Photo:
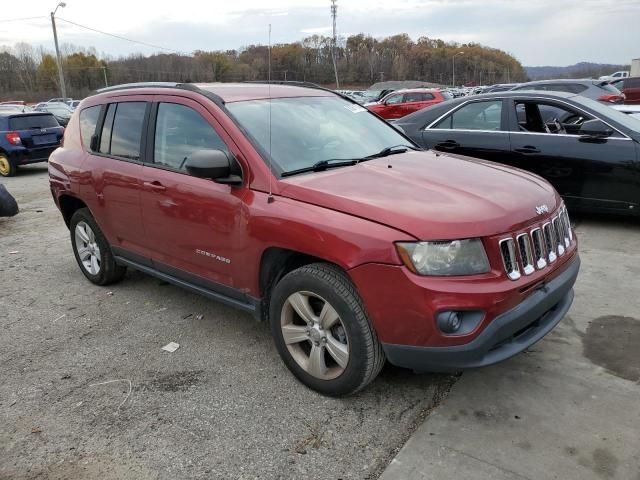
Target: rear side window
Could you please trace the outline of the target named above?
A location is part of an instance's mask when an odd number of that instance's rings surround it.
[[[101,110],[101,106],[97,105],[82,110],[79,117],[81,137],[85,149],[90,149],[91,139],[95,132],[97,123]]]
[[[546,84],[546,91],[559,91],[578,94],[586,90],[588,86],[582,84],[572,83],[562,83],[558,84]]]
[[[49,114],[44,115],[25,115],[17,117],[13,117],[9,119],[9,130],[25,130],[58,127],[59,124],[53,115]]]
[[[180,104],[160,103],[158,107],[154,148],[154,163],[176,169],[183,169],[187,157],[196,151],[206,149],[228,150],[221,138],[206,120],[197,112],[191,108]]]
[[[140,160],[140,149],[143,127],[147,104],[146,102],[124,102],[116,104],[110,104],[107,112],[101,137],[100,152],[126,159],[133,160]]]

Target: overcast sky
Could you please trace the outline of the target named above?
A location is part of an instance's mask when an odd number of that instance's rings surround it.
[[[463,43],[473,41],[504,50],[514,55],[525,65],[567,65],[582,61],[622,64],[640,56],[640,0],[338,0],[338,32],[342,35],[364,32],[379,37],[405,32],[415,39],[425,36]],[[83,25],[178,51],[233,49],[256,43],[267,44],[268,24],[272,23],[272,42],[276,43],[296,41],[314,33],[330,34],[329,0],[145,0],[67,0],[67,6],[58,10],[57,16]],[[54,48],[48,13],[56,6],[57,0],[23,0],[0,12],[0,45],[12,45],[20,41]],[[60,20],[58,26],[59,42],[95,47],[98,52],[116,56],[138,52],[148,54],[159,50],[94,33]],[[30,20],[6,21],[31,15],[44,17]]]

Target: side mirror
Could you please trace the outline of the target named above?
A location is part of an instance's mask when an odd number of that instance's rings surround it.
[[[578,132],[581,135],[591,138],[598,139],[602,139],[606,138],[610,136],[614,133],[612,129],[602,121],[597,119],[593,119],[584,122],[580,128]]]
[[[189,174],[196,177],[211,179],[218,183],[234,185],[240,185],[243,179],[238,175],[234,174],[233,170],[239,170],[232,167],[232,163],[226,153],[220,150],[210,149],[200,150],[193,153],[187,158],[184,166]]]

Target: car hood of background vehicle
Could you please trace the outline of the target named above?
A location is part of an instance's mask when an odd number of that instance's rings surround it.
[[[561,200],[551,185],[539,177],[515,168],[462,156],[441,154],[429,151],[398,154],[361,163],[355,166],[337,168],[326,171],[299,175],[281,180],[280,194],[297,200],[353,215],[395,228],[423,240],[438,240],[490,236],[519,229],[533,222],[537,218],[536,207],[545,204],[551,213],[559,206]]]

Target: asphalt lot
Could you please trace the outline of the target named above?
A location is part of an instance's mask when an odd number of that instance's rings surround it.
[[[105,288],[93,286],[80,273],[73,257],[66,228],[49,195],[45,165],[34,165],[4,183],[23,209],[17,217],[0,220],[0,325],[3,343],[0,352],[0,479],[151,478],[260,478],[361,479],[378,477],[413,432],[413,436],[383,475],[384,479],[411,478],[640,479],[640,249],[640,221],[581,219],[577,227],[583,264],[571,312],[555,331],[528,352],[498,366],[467,373],[458,378],[441,375],[419,375],[389,366],[365,392],[346,399],[327,399],[299,385],[279,360],[266,328],[247,315],[133,271],[122,283]],[[182,345],[172,354],[160,349],[172,340]]]
[[[416,376],[407,371],[387,367],[375,383],[359,395],[345,399],[324,398],[300,385],[280,361],[265,324],[256,323],[250,316],[136,272],[130,272],[122,283],[104,288],[91,285],[79,271],[72,254],[68,232],[49,192],[46,163],[25,168],[17,177],[2,180],[18,201],[22,212],[14,218],[0,218],[0,327],[3,341],[0,350],[0,479],[150,478],[319,478],[346,479],[376,478],[426,414],[444,397],[453,379],[440,375]],[[173,354],[160,349],[172,340],[181,345]]]

